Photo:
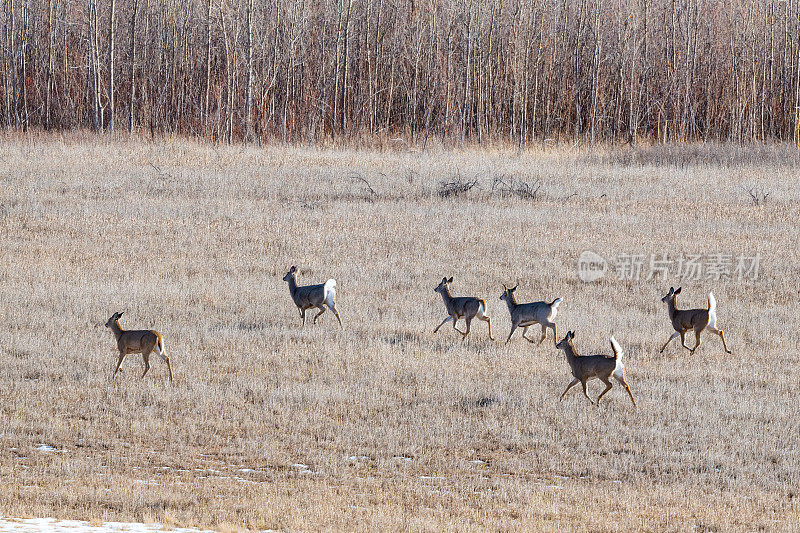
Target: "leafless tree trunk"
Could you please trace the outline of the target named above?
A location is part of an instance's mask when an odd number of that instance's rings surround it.
[[[108,128],[113,135],[114,129],[115,108],[114,93],[115,89],[114,78],[114,55],[115,37],[114,33],[115,17],[115,0],[110,0],[110,11],[108,35],[108,63],[109,73],[108,104],[109,109]]]
[[[139,0],[133,0],[133,7],[131,16],[130,31],[131,37],[129,51],[129,91],[128,114],[128,131],[132,134],[134,129],[135,121],[136,82],[136,26],[137,15],[139,6]]]

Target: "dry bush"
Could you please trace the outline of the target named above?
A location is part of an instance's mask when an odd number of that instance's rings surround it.
[[[765,204],[767,200],[771,193],[772,192],[767,190],[764,186],[747,185],[743,185],[741,190],[745,191],[752,202],[754,206],[759,206]]]
[[[444,198],[458,197],[477,187],[478,183],[478,178],[469,179],[462,176],[460,172],[456,172],[456,173],[451,180],[444,180],[439,183],[438,193],[439,197]]]
[[[678,173],[672,165],[628,166],[592,161],[561,146],[541,153],[494,150],[407,152],[312,149],[303,147],[225,148],[172,139],[118,141],[76,137],[4,137],[0,173],[0,205],[11,206],[0,219],[0,476],[0,515],[151,521],[225,529],[327,530],[786,530],[798,523],[798,331],[796,220],[799,214],[795,172],[765,159],[776,188],[787,191],[781,201],[731,213],[731,199],[766,173],[748,164],[730,169],[691,164]],[[571,377],[563,355],[548,341],[535,346],[515,336],[509,344],[488,341],[484,324],[475,325],[466,343],[446,327],[432,335],[445,310],[433,288],[444,273],[454,276],[453,293],[485,297],[497,336],[508,334],[508,311],[498,299],[504,282],[518,279],[520,301],[565,298],[559,310],[559,335],[573,328],[579,351],[609,353],[608,338],[612,332],[624,348],[627,376],[639,405],[635,409],[618,386],[595,408],[577,390],[557,401]],[[607,256],[625,253],[762,253],[758,280],[683,280],[681,306],[704,306],[709,288],[717,297],[719,322],[734,353],[728,356],[711,335],[693,356],[674,343],[662,356],[657,350],[672,332],[661,297],[677,279],[627,281],[610,274],[591,285],[577,280],[576,260],[585,248]],[[435,193],[440,179],[459,167],[465,176],[529,176],[531,168],[547,168],[547,192],[538,201],[466,193],[442,203]],[[162,332],[176,372],[171,386],[161,361],[141,380],[142,359],[131,355],[113,384],[114,340],[102,323],[122,309],[126,328],[152,327]],[[337,279],[342,329],[329,313],[303,329],[282,277],[291,264],[300,266],[299,283]],[[381,198],[368,202],[345,176],[364,175]]]
[[[532,182],[528,182],[508,175],[500,175],[493,178],[491,189],[492,193],[497,194],[502,197],[514,196],[522,199],[531,200],[535,200],[539,196],[542,185],[542,180],[538,178]]]

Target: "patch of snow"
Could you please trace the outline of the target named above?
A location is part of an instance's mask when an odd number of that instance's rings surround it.
[[[36,449],[41,452],[65,452],[65,450],[59,450],[56,448],[52,446],[43,443],[38,445]]]
[[[299,474],[314,474],[314,473],[310,468],[308,465],[301,463],[295,463],[290,466],[296,469],[297,469]]]
[[[160,523],[147,524],[140,523],[105,522],[100,525],[91,525],[88,521],[68,520],[58,520],[51,518],[13,518],[0,516],[0,532],[45,533],[58,533],[75,532],[88,533],[117,532],[126,531],[132,533],[144,533],[159,532],[164,530],[164,526]],[[176,533],[204,533],[209,530],[202,530],[195,528],[177,528],[170,530]]]
[[[105,522],[98,526],[94,526],[82,520],[57,520],[53,518],[15,518],[0,516],[0,532],[15,531],[25,533],[63,533],[67,532],[98,533],[110,531],[127,531],[133,533],[150,533],[164,530],[164,526],[160,524],[144,524],[136,522]],[[176,533],[204,533],[208,531],[195,528],[176,528],[171,530]]]

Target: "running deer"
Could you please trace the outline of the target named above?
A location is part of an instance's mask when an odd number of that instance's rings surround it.
[[[166,362],[169,372],[169,378],[172,383],[173,375],[170,359],[166,354],[164,348],[163,337],[159,332],[152,330],[123,330],[120,325],[119,321],[123,314],[122,312],[115,312],[108,320],[104,326],[110,328],[116,339],[119,352],[119,358],[112,379],[116,376],[126,355],[133,353],[141,353],[143,356],[145,367],[142,377],[143,379],[150,369],[149,357],[151,352],[155,349],[162,360]]]
[[[708,309],[677,309],[676,297],[681,291],[681,286],[676,290],[672,286],[667,294],[662,298],[662,302],[667,303],[669,316],[675,331],[661,349],[661,354],[671,341],[680,335],[683,347],[689,350],[691,355],[701,345],[701,333],[705,328],[718,335],[722,339],[723,347],[728,354],[732,353],[727,347],[723,330],[716,328],[716,301],[712,292],[708,292]],[[689,348],[685,343],[685,333],[693,329],[696,337],[696,344],[694,348]]]
[[[462,342],[470,332],[471,321],[475,318],[488,322],[489,334],[490,340],[494,340],[492,334],[490,317],[487,314],[487,306],[484,299],[469,297],[453,297],[450,292],[449,285],[453,280],[452,276],[448,279],[444,278],[434,290],[442,296],[448,315],[435,329],[433,333],[437,333],[442,326],[449,321],[453,322],[453,329],[462,335]],[[462,332],[456,326],[457,321],[464,317],[466,324],[466,331]]]
[[[334,279],[327,280],[324,284],[320,284],[303,286],[298,286],[296,280],[297,267],[293,265],[282,279],[288,283],[291,297],[299,310],[303,327],[305,323],[305,313],[307,309],[318,308],[320,311],[313,317],[313,324],[326,310],[326,306],[334,313],[341,327],[342,323],[338,312],[335,307],[336,283]]]
[[[612,387],[610,379],[612,375],[627,391],[635,407],[636,405],[634,397],[625,379],[624,366],[622,362],[623,351],[613,336],[609,339],[614,353],[613,358],[602,355],[594,355],[582,356],[577,353],[573,345],[574,332],[570,331],[555,347],[565,352],[567,360],[571,368],[574,379],[560,396],[561,401],[570,388],[580,382],[585,396],[593,403],[587,392],[587,381],[597,378],[606,384],[604,391],[598,396],[597,405],[599,405],[601,399]]]
[[[554,345],[557,341],[557,336],[555,318],[557,313],[557,309],[563,298],[557,298],[550,303],[542,301],[522,304],[517,303],[514,293],[518,285],[512,288],[510,288],[503,284],[504,291],[499,300],[505,300],[511,316],[511,330],[506,341],[507,344],[517,327],[523,327],[522,337],[533,344],[534,340],[526,336],[527,329],[532,325],[537,324],[541,325],[542,333],[539,343],[543,342],[546,337],[547,328],[552,329]]]

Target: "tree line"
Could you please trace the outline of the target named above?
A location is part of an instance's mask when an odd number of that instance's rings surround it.
[[[308,142],[396,135],[416,144],[433,137],[460,142],[577,142],[654,140],[661,142],[708,140],[737,141],[797,141],[800,105],[800,0],[83,0],[2,0],[0,11],[0,121],[9,129],[88,129],[196,136],[215,141],[263,141]]]

